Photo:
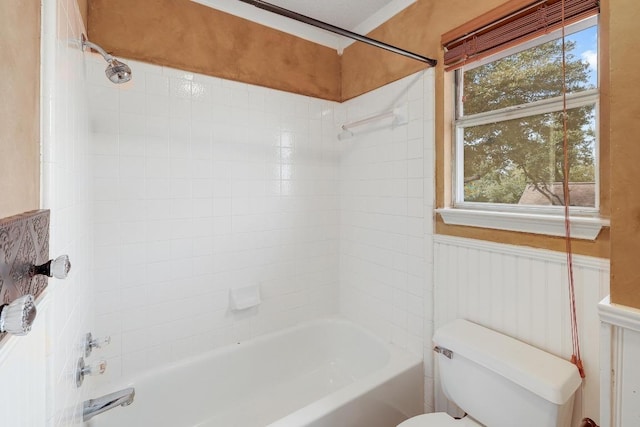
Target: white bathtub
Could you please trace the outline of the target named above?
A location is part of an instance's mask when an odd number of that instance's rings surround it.
[[[411,416],[421,413],[423,406],[423,375],[421,359],[385,343],[357,325],[341,319],[332,318],[310,322],[246,342],[224,348],[144,375],[118,387],[110,387],[105,393],[129,386],[136,388],[135,402],[127,407],[118,407],[95,417],[87,425],[94,427],[300,427],[392,427]]]

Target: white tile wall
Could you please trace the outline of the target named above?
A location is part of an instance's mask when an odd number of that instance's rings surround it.
[[[437,236],[434,249],[435,269],[435,326],[438,327],[456,318],[464,318],[514,337],[544,350],[568,359],[572,354],[566,262],[566,257],[563,253],[442,236]],[[582,418],[589,417],[598,422],[599,417],[599,321],[597,308],[598,302],[609,293],[609,260],[574,255],[574,272],[580,344],[586,376],[578,392],[574,408],[574,425],[577,426]],[[447,410],[446,399],[436,386],[436,399],[438,410]]]
[[[49,286],[38,302],[38,313],[32,332],[27,337],[11,338],[0,350],[0,369],[4,394],[1,398],[2,426],[67,426],[80,424],[81,405],[91,392],[90,385],[77,390],[73,377],[74,368],[80,354],[81,337],[88,331],[91,322],[90,309],[92,298],[89,278],[89,261],[87,183],[88,168],[86,158],[88,143],[84,67],[83,56],[79,47],[80,34],[84,29],[75,0],[43,1],[42,8],[42,31],[41,126],[42,144],[41,207],[51,210],[50,253],[53,257],[64,253],[69,254],[73,266],[70,276],[64,281],[49,279]]]
[[[316,316],[337,312],[339,185],[336,133],[333,124],[333,103],[127,60],[133,71],[133,81],[122,86],[112,85],[103,75],[104,62],[98,56],[89,66],[89,102],[91,135],[89,184],[91,188],[94,269],[93,280],[97,287],[95,310],[97,317],[96,334],[111,334],[112,344],[105,351],[111,366],[102,381],[126,378],[165,363],[297,323]],[[228,311],[228,292],[231,287],[259,284],[264,302],[258,307],[239,314]]]
[[[37,427],[46,426],[46,385],[47,372],[45,351],[46,333],[46,319],[48,315],[48,306],[49,299],[38,301],[38,317],[34,323],[31,331],[28,335],[19,337],[11,336],[4,340],[0,349],[0,381],[4,386],[0,388],[0,412],[3,426]]]
[[[87,162],[88,138],[85,86],[85,60],[79,44],[81,34],[84,30],[76,0],[43,1],[42,84],[42,207],[51,210],[50,256],[69,254],[72,264],[72,271],[66,280],[49,279],[47,295],[49,305],[45,318],[36,319],[46,323],[47,390],[46,397],[46,426],[66,426],[80,423],[82,401],[91,396],[91,380],[81,389],[76,388],[73,374],[76,363],[81,354],[80,344],[83,336],[90,329],[91,319],[92,288],[89,278],[89,214],[87,177],[89,169]]]
[[[428,70],[405,78],[347,102],[338,109],[342,120],[351,122],[395,108],[408,110],[408,124],[393,127],[388,120],[354,129],[354,136],[343,140],[340,174],[341,179],[340,276],[340,309],[343,314],[368,327],[387,340],[422,356],[426,337],[428,342],[432,332],[431,240],[433,230],[431,212],[433,205],[433,171],[434,129],[433,125],[434,71]],[[427,411],[433,408],[432,394],[427,394],[425,404]],[[427,351],[425,363],[430,363],[431,354]]]

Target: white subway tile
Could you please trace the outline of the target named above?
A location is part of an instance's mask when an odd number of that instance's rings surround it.
[[[163,136],[147,135],[144,142],[145,146],[145,155],[148,157],[159,157],[164,158],[169,157],[169,140],[166,134]]]
[[[144,92],[129,91],[121,90],[119,92],[119,111],[125,113],[144,114],[146,110],[146,97]]]
[[[170,117],[173,119],[189,119],[191,116],[191,103],[190,99],[178,98],[171,96],[169,105]]]
[[[102,201],[117,201],[119,196],[119,180],[116,178],[93,178],[91,183],[92,189],[90,196],[91,200]]]
[[[146,77],[146,91],[149,97],[158,96],[162,96],[169,97],[169,78],[165,76],[153,73],[147,73],[145,77]]]
[[[155,119],[160,118],[166,119],[170,114],[170,106],[171,101],[169,97],[161,94],[155,95],[147,95],[146,100],[146,108],[148,113],[150,117]]]
[[[97,110],[95,114],[91,114],[89,122],[89,128],[90,132],[94,133],[117,134],[118,130],[118,111],[101,110]]]
[[[118,119],[118,130],[121,135],[144,135],[146,128],[146,122],[144,114],[134,113],[128,113],[120,111]]]
[[[105,299],[103,311],[116,309],[119,298],[137,301],[129,303],[123,317],[135,326],[121,335],[120,359],[124,378],[149,367],[233,341],[336,310],[337,304],[338,259],[334,254],[338,249],[339,199],[339,160],[332,145],[320,146],[319,134],[325,129],[320,121],[326,116],[333,121],[332,104],[316,100],[143,64],[145,95],[136,87],[120,92],[119,124],[109,128],[107,119],[97,123],[113,135],[120,133],[120,144],[108,143],[96,152],[105,165],[97,172],[101,180],[90,186],[102,190],[119,178],[120,193],[107,192],[105,196],[118,203],[95,205],[105,210],[95,219],[104,224],[100,242],[114,246],[126,294],[103,292],[115,299]],[[194,298],[196,304],[208,303],[214,312],[200,314],[211,321],[194,336],[170,336],[171,358],[151,358],[160,345],[159,336],[150,332],[162,327],[168,308],[179,296],[205,294],[206,298]],[[288,285],[265,288],[271,301],[259,318],[265,318],[265,328],[256,328],[242,316],[226,316],[227,288],[234,284],[249,283],[270,276],[270,283]],[[388,155],[403,162],[395,169],[400,181],[384,186],[388,201],[377,201],[382,212],[396,212],[394,198],[407,196],[407,150],[406,140],[397,140]],[[392,237],[394,250],[406,250],[406,240],[397,234]],[[383,176],[393,177],[394,167],[381,157]],[[119,239],[111,239],[108,231],[117,225],[120,220]],[[392,320],[392,306],[383,309],[387,323]],[[277,109],[256,115],[257,111],[276,104]],[[134,343],[137,334],[146,334],[149,339]],[[175,313],[186,321],[192,312]],[[208,344],[198,344],[203,336],[209,337]]]
[[[113,85],[107,86],[89,85],[87,88],[88,105],[93,111],[97,110],[118,111],[119,105],[119,93],[116,87],[112,86]]]
[[[121,200],[140,200],[145,198],[146,194],[146,189],[145,180],[141,177],[134,177],[128,178],[123,176],[116,188],[118,188],[118,193]],[[137,170],[136,175],[139,173]]]
[[[145,172],[147,178],[169,178],[170,172],[170,162],[168,158],[160,157],[145,157]]]
[[[201,199],[194,199],[192,203],[193,209],[193,214],[194,218],[208,218],[213,216],[213,200],[210,198],[205,198]]]
[[[122,156],[145,156],[145,139],[143,136],[135,135],[120,135],[119,140],[119,154]]]
[[[146,351],[141,351],[134,353],[128,353],[123,355],[121,359],[122,367],[122,378],[132,378],[135,376],[139,375],[140,372],[144,372],[148,367],[148,360]]]
[[[119,161],[119,175],[122,179],[127,180],[133,178],[142,178],[145,176],[144,157],[142,156],[135,156],[121,155]]]

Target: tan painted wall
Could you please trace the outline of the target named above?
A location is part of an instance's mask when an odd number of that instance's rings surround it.
[[[39,208],[39,187],[40,119],[39,115],[40,77],[40,1],[4,0],[0,2],[0,70],[0,93],[2,97],[0,104],[0,218]]]
[[[340,100],[340,58],[336,51],[210,8],[188,0],[89,0],[89,39],[115,55],[229,79],[331,100]]]
[[[505,2],[505,0],[485,0],[481,1],[469,0],[418,0],[418,1],[369,34],[371,37],[423,55],[441,61],[441,50],[440,39],[442,34]],[[380,86],[425,68],[425,64],[398,56],[360,43],[349,45],[343,54],[342,85],[343,100],[352,98]]]
[[[87,17],[88,19],[88,0],[77,0],[77,2],[79,9],[84,25],[85,29],[87,28],[88,24]]]
[[[610,98],[611,184],[611,276],[611,296],[612,302],[640,308],[640,208],[640,91],[637,86],[637,76],[640,65],[638,22],[640,22],[640,4],[635,0],[612,0],[601,4],[609,6],[608,14],[610,31]]]

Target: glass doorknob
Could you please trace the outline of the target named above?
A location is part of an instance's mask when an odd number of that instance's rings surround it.
[[[0,306],[0,332],[6,332],[15,335],[25,335],[31,330],[32,324],[35,319],[37,312],[33,296],[28,294],[16,299],[11,303]]]
[[[61,255],[55,259],[47,261],[47,262],[41,265],[35,266],[30,267],[30,275],[32,276],[41,274],[50,277],[54,277],[60,279],[64,279],[68,276],[71,266],[68,255]]]

